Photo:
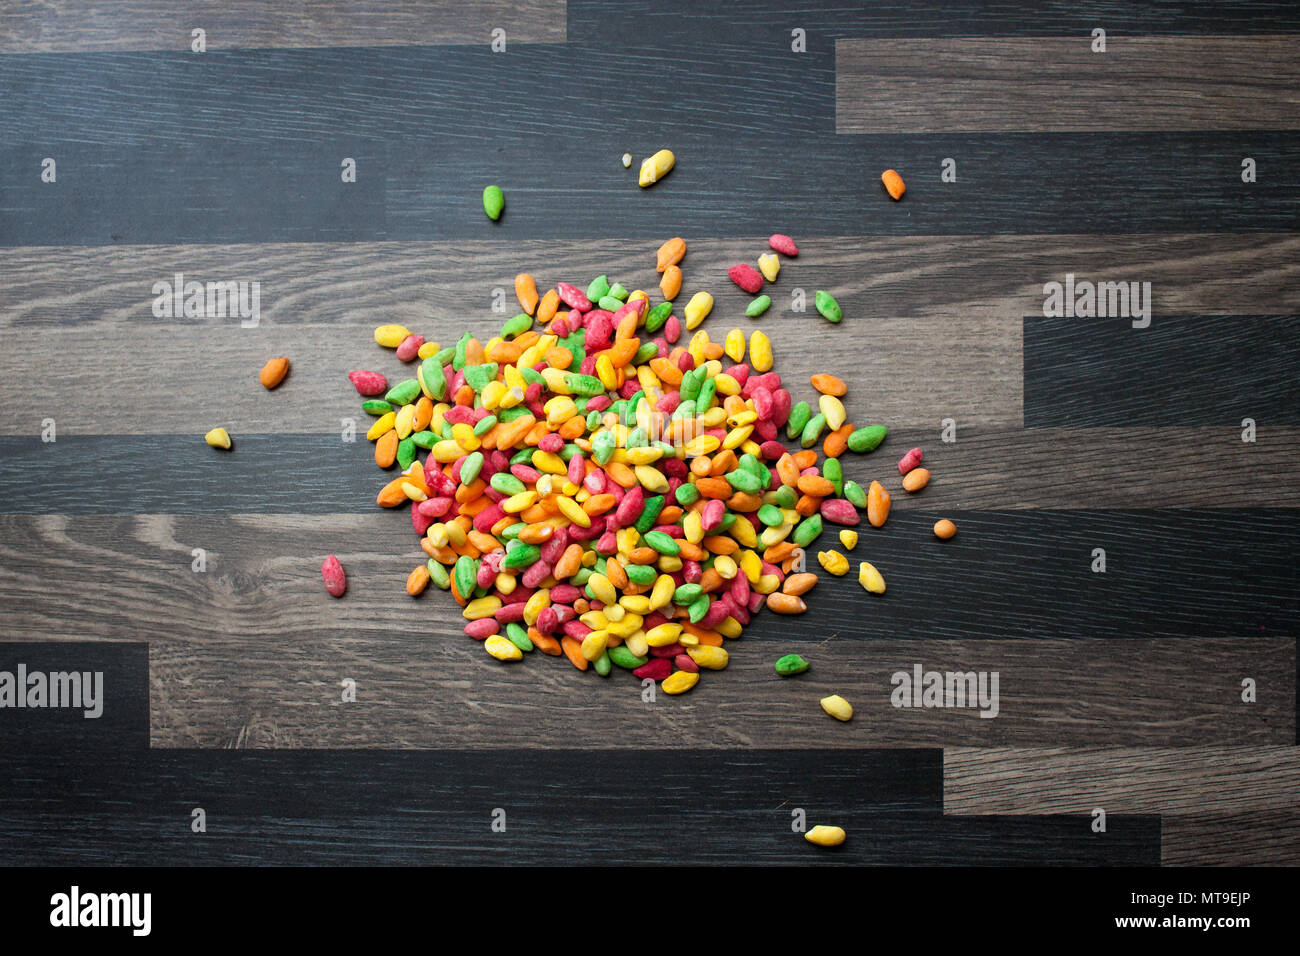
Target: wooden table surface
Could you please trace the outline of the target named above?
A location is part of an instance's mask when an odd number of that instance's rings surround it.
[[[105,716],[0,709],[0,863],[483,863],[1298,864],[1297,576],[1300,438],[1300,12],[1292,5],[879,3],[791,10],[787,4],[527,0],[229,3],[84,0],[0,7],[0,668],[104,671]],[[717,297],[708,332],[766,330],[797,400],[819,370],[847,380],[849,420],[891,427],[880,451],[845,458],[846,477],[895,489],[894,515],[851,556],[875,562],[889,582],[883,599],[824,574],[801,618],[760,614],[731,649],[732,664],[685,696],[645,702],[629,674],[602,679],[549,657],[501,667],[465,635],[448,595],[405,596],[402,579],[423,557],[406,515],[374,507],[381,475],[346,421],[367,424],[344,373],[360,366],[406,377],[370,330],[396,321],[446,345],[467,329],[486,340],[506,318],[492,304],[517,272],[583,285],[598,272],[657,294],[653,251],[672,235],[686,237],[685,286]],[[1000,674],[1000,713],[891,706],[891,674],[917,666]],[[155,316],[155,283],[186,280],[260,282],[259,319]],[[1150,283],[1150,318],[1046,316],[1044,284],[1074,280]],[[750,321],[726,268],[755,258],[775,230],[796,236],[802,254],[784,263],[767,315]],[[840,851],[822,852],[792,832],[792,810],[850,831]],[[678,167],[648,191],[618,159],[673,148]],[[894,462],[920,444],[935,478],[921,495],[901,493]],[[341,602],[322,592],[319,566],[338,553],[352,582]],[[838,326],[793,305],[827,288],[846,313]],[[291,377],[268,394],[255,375],[270,355],[291,356]],[[772,662],[795,650],[813,662],[807,675],[782,681]],[[494,181],[508,198],[499,223],[483,217],[480,191]],[[854,702],[852,723],[833,722],[817,704],[833,692]],[[882,194],[879,172],[893,166],[909,184],[900,203]],[[203,444],[215,424],[235,436],[229,455]],[[961,529],[947,544],[928,532],[940,516]]]

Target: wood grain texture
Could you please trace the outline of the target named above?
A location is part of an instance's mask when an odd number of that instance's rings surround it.
[[[508,38],[524,42],[564,42],[566,19],[564,0],[519,0],[507,4],[496,0],[388,0],[380,7],[365,7],[336,0],[279,0],[272,4],[243,0],[167,2],[163,0],[77,0],[73,2],[6,4],[0,11],[0,55],[59,52],[189,50],[192,29],[204,28],[209,51],[277,47],[322,47],[474,43],[489,44],[492,28],[506,29]]]
[[[486,340],[516,308],[511,290],[515,272],[532,271],[542,284],[605,273],[658,295],[652,257],[657,243],[613,239],[606,243],[474,242],[21,248],[0,263],[0,329],[8,344],[0,363],[0,434],[30,434],[51,414],[66,434],[138,434],[205,431],[195,414],[216,415],[235,433],[280,431],[337,433],[340,418],[357,412],[346,371],[371,367],[399,380],[411,373],[369,338],[372,326],[395,320],[445,345],[467,328]],[[1042,284],[1066,276],[1132,276],[1151,283],[1157,336],[1165,313],[1238,314],[1300,311],[1300,240],[1289,235],[1200,236],[948,237],[900,240],[844,239],[804,241],[800,258],[787,262],[774,287],[775,307],[758,322],[742,316],[747,298],[726,279],[726,268],[765,247],[765,236],[742,240],[688,239],[687,289],[709,288],[717,300],[707,328],[718,341],[732,325],[772,330],[779,367],[792,383],[805,383],[810,372],[832,370],[850,382],[849,411],[900,427],[930,425],[948,417],[970,426],[1018,426],[1022,422],[1023,366],[1048,369],[1074,355],[1053,336],[1036,337],[1042,306]],[[201,283],[237,280],[260,282],[259,324],[244,329],[239,318],[157,318],[152,311],[155,283],[174,283],[176,274]],[[817,287],[835,293],[849,318],[833,328],[811,311],[792,313],[790,292],[798,287],[809,301]],[[143,375],[92,377],[74,360],[92,335],[102,361],[142,369]],[[252,382],[265,359],[283,353],[295,362],[291,380],[271,395]],[[1096,336],[1095,361],[1122,360],[1141,331]],[[1140,405],[1150,386],[1143,381],[1090,400],[1120,410]],[[836,351],[851,353],[865,333],[871,345],[865,362],[827,361]],[[30,381],[40,380],[48,397],[33,409]],[[1040,348],[1021,357],[1025,327]],[[794,321],[807,332],[787,337],[775,329]],[[1265,378],[1284,391],[1293,386],[1289,374]],[[504,289],[504,313],[492,311],[494,289]],[[1254,412],[1269,421],[1267,398]]]
[[[556,740],[597,748],[636,746],[751,747],[760,745],[854,747],[1106,741],[1156,745],[1289,743],[1295,740],[1295,641],[1242,628],[1213,640],[1190,630],[1170,639],[1111,636],[1099,654],[1096,640],[1061,640],[1049,619],[1066,615],[1090,628],[1105,587],[1089,582],[1084,551],[1075,578],[1078,603],[1062,599],[1067,580],[967,566],[961,553],[927,554],[920,526],[892,546],[869,544],[869,553],[890,578],[886,599],[868,598],[852,579],[824,579],[810,598],[813,614],[790,620],[762,613],[732,647],[732,665],[685,698],[642,702],[637,681],[620,672],[605,681],[538,654],[519,666],[502,667],[460,632],[463,622],[448,596],[432,590],[417,601],[405,596],[401,583],[418,558],[408,524],[398,516],[296,518],[246,515],[228,519],[176,517],[4,519],[0,558],[0,632],[27,640],[141,640],[150,644],[152,743],[159,747],[548,747]],[[926,670],[999,670],[1001,714],[985,720],[972,710],[896,709],[890,704],[891,674],[920,662]],[[1124,585],[1123,558],[1116,553],[1110,627],[1141,634],[1147,619],[1186,622],[1189,608],[1154,599],[1141,580]],[[350,593],[339,602],[320,587],[319,562],[333,551],[350,573]],[[1159,566],[1169,591],[1202,574],[1169,553],[1126,560]],[[859,718],[846,725],[830,722],[816,702],[841,692],[858,707]],[[781,680],[771,669],[776,657],[797,650],[815,664],[801,679]],[[1243,595],[1243,615],[1280,599],[1256,578]],[[988,580],[1001,580],[1006,599],[978,609],[978,591]],[[1258,680],[1261,703],[1245,708],[1237,699],[1243,674]],[[339,685],[345,677],[357,681],[358,703],[341,705]],[[190,569],[195,546],[207,550],[204,574]],[[1208,629],[1225,611],[1197,610]],[[958,519],[973,543],[981,538],[973,523]],[[596,723],[585,719],[595,706],[606,716]],[[1177,543],[1179,554],[1196,551],[1186,540]],[[937,641],[938,634],[972,635]]]
[[[843,133],[933,132],[1007,130],[1045,132],[1095,130],[1239,130],[1300,128],[1300,73],[1291,36],[1107,37],[1105,53],[1092,53],[1090,35],[1072,38],[845,39],[836,42],[836,131]]]
[[[1123,748],[1108,739],[1107,746],[1081,749],[947,748],[944,755],[945,814],[1085,814],[1100,806],[1110,813],[1160,814],[1162,825],[1162,862],[1169,866],[1224,866],[1295,865],[1300,859],[1300,821],[1295,810],[1295,796],[1300,787],[1300,751],[1294,746],[1248,746],[1238,740],[1227,746],[1196,745],[1169,749],[1151,746]]]

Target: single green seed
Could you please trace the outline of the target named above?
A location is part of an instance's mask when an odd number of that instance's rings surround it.
[[[513,337],[523,333],[532,327],[534,317],[522,312],[508,320],[503,326],[500,334],[502,338]]]
[[[665,498],[661,495],[655,495],[645,499],[642,513],[636,520],[634,525],[638,532],[644,535],[650,531],[654,526],[665,505]]]
[[[607,677],[611,673],[612,667],[612,663],[607,649],[594,661],[592,665],[597,674],[603,677]]]
[[[851,480],[844,482],[843,496],[852,503],[855,507],[862,508],[867,508],[867,497],[866,493],[858,483]]]
[[[796,675],[808,671],[810,663],[797,654],[788,654],[778,659],[775,665],[775,670],[778,675],[785,677]]]
[[[484,455],[479,451],[474,451],[465,458],[461,465],[459,474],[461,485],[470,485],[478,475],[484,462]]]
[[[521,375],[527,384],[544,384],[545,380],[541,373],[530,366],[525,366],[519,369]]]
[[[676,491],[676,499],[678,504],[684,507],[690,506],[700,499],[700,492],[695,484],[688,482],[679,485]]]
[[[596,302],[597,307],[606,311],[615,312],[623,305],[622,301],[608,294]]]
[[[630,670],[644,665],[648,661],[648,657],[635,655],[623,645],[608,649],[607,653],[611,661],[619,667]]]
[[[842,496],[843,492],[843,478],[842,467],[838,459],[832,457],[825,460],[822,467],[822,476],[833,483],[835,487],[835,492],[837,496]]]
[[[707,614],[711,602],[708,595],[704,594],[691,604],[688,609],[690,623],[697,623]]]
[[[464,367],[463,373],[466,383],[470,385],[476,393],[481,393],[488,383],[496,379],[498,371],[498,363],[488,363],[480,365],[468,365]]]
[[[525,447],[513,455],[509,460],[509,464],[513,465],[518,464],[526,464],[531,466],[531,460],[535,449],[529,447]]]
[[[507,409],[498,409],[495,414],[499,421],[507,423],[515,420],[530,412],[526,406],[522,405]]]
[[[879,446],[887,435],[887,428],[883,426],[871,426],[857,429],[849,435],[847,445],[850,450],[856,453],[869,453]]]
[[[603,466],[609,462],[616,450],[617,440],[615,435],[609,431],[603,431],[596,434],[592,440],[592,453],[594,461],[599,465]]]
[[[674,556],[680,554],[680,546],[674,538],[662,531],[650,531],[643,536],[644,543],[662,555]]]
[[[440,436],[427,429],[414,433],[410,436],[415,445],[420,448],[427,450],[432,448],[434,444],[438,441]]]
[[[816,310],[825,318],[832,323],[839,323],[842,318],[842,310],[834,297],[824,290],[817,290],[815,297]]]
[[[652,565],[645,565],[629,564],[624,570],[631,582],[638,586],[644,587],[653,585],[658,575],[656,568]]]
[[[817,441],[826,424],[826,416],[820,412],[811,418],[805,426],[801,434],[800,441],[801,446],[806,449],[812,447]]]
[[[412,436],[408,435],[407,438],[403,439],[399,442],[396,454],[396,459],[399,466],[402,470],[408,469],[415,459],[418,451],[417,447]]]
[[[633,365],[642,365],[658,355],[658,347],[653,341],[647,342],[640,346],[633,360]]]
[[[622,302],[626,302],[630,294],[629,290],[624,287],[621,283],[615,282],[609,289],[608,294]]]
[[[714,378],[705,378],[696,397],[696,407],[698,412],[702,413],[706,411],[713,405],[716,394],[716,383]]]
[[[451,363],[454,359],[456,354],[456,346],[449,346],[441,349],[430,358],[441,367]]]
[[[453,575],[457,593],[463,596],[471,595],[476,586],[478,562],[466,555],[461,555],[454,564]]]
[[[672,313],[673,306],[672,302],[663,302],[650,309],[647,313],[644,325],[645,330],[650,333],[654,333],[660,330]]]
[[[815,514],[806,518],[797,525],[793,534],[793,542],[801,547],[805,547],[812,543],[822,532],[823,528],[822,521],[820,514]]]
[[[499,186],[489,185],[483,191],[483,207],[486,214],[493,221],[498,220],[502,213],[504,206],[504,195]]]
[[[793,508],[797,505],[798,495],[794,487],[782,484],[778,488],[768,493],[772,496],[770,503],[775,505],[779,508]]]
[[[719,529],[723,532],[728,532],[738,519],[738,515],[732,512],[727,512],[724,516]]]
[[[805,426],[812,416],[811,406],[805,401],[801,401],[792,405],[786,428],[788,438],[792,440],[800,436]]]
[[[536,562],[540,557],[540,549],[534,545],[516,542],[514,547],[508,550],[502,561],[502,568],[515,569],[527,568]]]
[[[574,574],[570,580],[576,586],[581,588],[585,585],[595,570],[591,568],[582,567]]]
[[[430,574],[431,580],[437,587],[443,590],[447,590],[450,586],[451,580],[450,574],[446,567],[432,558],[427,561],[427,568]]]
[[[423,379],[425,385],[434,398],[440,401],[446,398],[447,381],[443,365],[437,361],[437,355],[424,360],[420,367],[420,375]]]
[[[783,523],[784,519],[781,509],[770,504],[764,504],[758,510],[757,515],[760,521],[767,527],[776,527]]]
[[[574,373],[564,375],[565,384],[576,394],[586,396],[593,396],[604,392],[604,387],[599,378],[589,375]]]
[[[752,300],[746,308],[745,313],[747,317],[756,318],[764,314],[771,307],[771,300],[770,296],[763,294]]]
[[[467,360],[466,356],[468,343],[472,337],[471,332],[465,332],[457,342],[451,363],[454,371],[460,371],[465,367]]]
[[[385,401],[395,406],[410,404],[420,393],[419,381],[415,378],[406,380],[391,387],[385,396]]]
[[[364,411],[373,416],[380,416],[395,409],[390,403],[382,400],[374,399],[362,402],[362,407]]]
[[[694,603],[703,593],[701,586],[697,583],[688,583],[680,585],[675,591],[672,601],[678,605],[685,606]]]
[[[592,302],[599,302],[599,300],[609,294],[610,286],[606,275],[601,275],[593,279],[586,290],[586,297]]]
[[[761,481],[750,472],[738,468],[728,473],[725,477],[729,484],[736,490],[746,494],[758,494],[762,489]]]
[[[476,436],[482,436],[493,427],[497,424],[497,417],[490,413],[473,426],[473,434]]]
[[[509,622],[506,626],[506,637],[517,647],[524,652],[530,652],[534,650],[534,645],[527,635],[527,631],[523,626],[516,622]]]

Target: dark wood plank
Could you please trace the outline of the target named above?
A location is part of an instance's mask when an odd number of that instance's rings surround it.
[[[380,7],[367,8],[337,0],[278,0],[273,5],[246,0],[224,0],[220,5],[193,0],[177,3],[164,0],[131,0],[124,2],[77,0],[55,4],[8,4],[0,9],[0,54],[110,51],[189,50],[193,28],[204,28],[208,50],[278,47],[321,47],[475,43],[489,44],[493,27],[507,30],[507,38],[522,42],[564,42],[566,22],[565,2],[556,0],[388,0]]]
[[[843,133],[934,132],[1006,130],[1044,132],[1110,130],[1146,131],[1295,129],[1300,127],[1300,67],[1294,54],[1295,39],[1288,35],[1156,37],[1108,36],[1106,52],[1093,52],[1089,33],[1072,38],[847,39],[836,42],[836,130]]]
[[[1156,745],[1293,743],[1295,736],[1294,580],[1285,558],[1294,541],[1269,539],[1266,518],[1245,538],[1239,526],[1186,515],[1162,522],[1141,514],[1123,528],[1084,516],[1028,516],[1016,535],[996,538],[996,528],[1016,523],[1009,515],[958,517],[963,530],[952,543],[934,542],[918,521],[887,525],[888,537],[868,537],[853,556],[873,559],[890,584],[885,598],[870,597],[851,579],[823,578],[809,598],[810,615],[794,619],[762,612],[731,647],[732,664],[683,698],[642,702],[636,680],[619,671],[606,680],[537,653],[519,665],[501,666],[461,632],[463,621],[449,597],[433,589],[414,601],[402,589],[406,574],[422,556],[403,516],[320,516],[5,518],[0,526],[0,632],[27,640],[136,640],[150,643],[152,731],[154,746],[397,747],[547,747],[559,740],[592,747],[659,746],[665,738],[701,747],[916,746],[1116,742]],[[891,675],[919,663],[927,670],[1000,671],[1001,715],[982,720],[974,710],[896,709],[890,703]],[[350,590],[341,602],[327,597],[319,581],[319,561],[333,551],[350,574]],[[820,698],[841,693],[858,707],[859,718],[840,726],[819,710]],[[814,663],[798,680],[780,680],[771,669],[776,658],[793,650]],[[1203,585],[1228,562],[1242,582],[1208,605]],[[1109,575],[1089,574],[1087,542],[1111,546]],[[1239,703],[1242,676],[1258,681],[1259,703]],[[358,702],[341,704],[341,680],[357,681]],[[207,571],[193,572],[191,550],[206,549]],[[608,719],[586,721],[595,707]]]
[[[1289,794],[1290,808],[1270,811],[1193,814],[1170,816],[1162,819],[1161,863],[1169,867],[1208,866],[1244,867],[1251,866],[1300,866],[1300,813],[1294,811],[1294,790]]]

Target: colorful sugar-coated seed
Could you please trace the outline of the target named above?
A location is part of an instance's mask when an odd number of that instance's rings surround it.
[[[789,654],[783,656],[776,661],[775,666],[776,673],[783,677],[791,676],[806,672],[810,667],[810,663],[798,654]]]
[[[900,475],[905,475],[912,470],[916,468],[921,464],[923,457],[923,452],[921,448],[917,447],[908,451],[898,462],[898,468]]]
[[[761,331],[755,331],[750,338],[749,352],[751,365],[754,370],[761,373],[769,371],[773,364],[773,358],[772,345],[768,336]]]
[[[285,379],[290,367],[290,360],[286,357],[277,357],[269,360],[259,372],[259,382],[268,390],[276,388]]]
[[[518,645],[507,638],[499,635],[494,635],[486,638],[484,642],[484,648],[491,656],[500,661],[504,662],[521,660],[524,654]]]
[[[887,519],[890,509],[891,500],[889,492],[877,481],[872,481],[868,489],[867,500],[868,521],[874,527],[878,528],[883,526]]]
[[[783,255],[791,257],[798,257],[799,251],[793,239],[787,235],[777,233],[772,235],[769,239],[769,246],[775,251]]]
[[[933,532],[937,538],[944,540],[952,538],[956,533],[956,526],[950,519],[941,519],[933,526]]]
[[[902,480],[902,485],[905,491],[912,493],[922,490],[929,482],[931,475],[928,469],[919,467],[913,469],[906,474]]]
[[[482,198],[484,211],[488,218],[494,221],[499,219],[503,211],[505,202],[503,193],[498,185],[490,185],[484,188]]]
[[[336,598],[342,597],[346,590],[347,584],[346,575],[339,559],[333,555],[329,555],[323,562],[321,570],[323,580],[327,593]]]
[[[227,429],[220,427],[212,429],[205,434],[205,440],[207,444],[213,447],[226,450],[232,449],[232,441]]]
[[[833,323],[839,323],[842,318],[842,310],[835,298],[828,292],[819,289],[815,295],[815,307],[820,315]]]
[[[752,295],[758,293],[763,286],[764,278],[760,272],[746,263],[733,265],[728,271],[729,278],[742,290]]]
[[[749,303],[745,310],[746,317],[756,318],[764,314],[771,307],[771,299],[768,295],[764,294],[756,297]]]
[[[759,270],[767,282],[775,282],[778,276],[780,269],[780,260],[775,254],[769,253],[759,255],[758,260]]]
[[[843,844],[846,839],[846,832],[838,826],[816,825],[804,834],[806,841],[824,847],[834,847]]]
[[[904,182],[899,174],[894,169],[887,169],[882,173],[881,178],[883,184],[888,193],[893,200],[897,201],[901,199],[906,189]]]
[[[839,531],[838,537],[842,545],[848,550],[852,550],[856,547],[859,537],[858,532],[849,528],[845,528]]]
[[[849,721],[853,715],[853,708],[841,695],[832,695],[821,699],[820,704],[823,710],[828,714],[841,721]]]
[[[849,435],[847,442],[849,450],[858,453],[869,453],[879,446],[886,436],[888,429],[884,426],[870,426],[863,428],[859,428]]]
[[[886,585],[882,575],[870,562],[860,562],[858,580],[861,585],[869,592],[875,594],[885,594]]]
[[[630,153],[624,153],[621,159],[621,162],[624,168],[630,168],[634,159]]]
[[[836,576],[842,576],[849,571],[849,563],[847,558],[839,552],[834,550],[818,552],[818,560],[822,567],[829,573]]]
[[[639,186],[643,188],[650,186],[659,181],[671,171],[675,164],[675,157],[672,151],[664,148],[644,160],[640,168],[638,180]]]

